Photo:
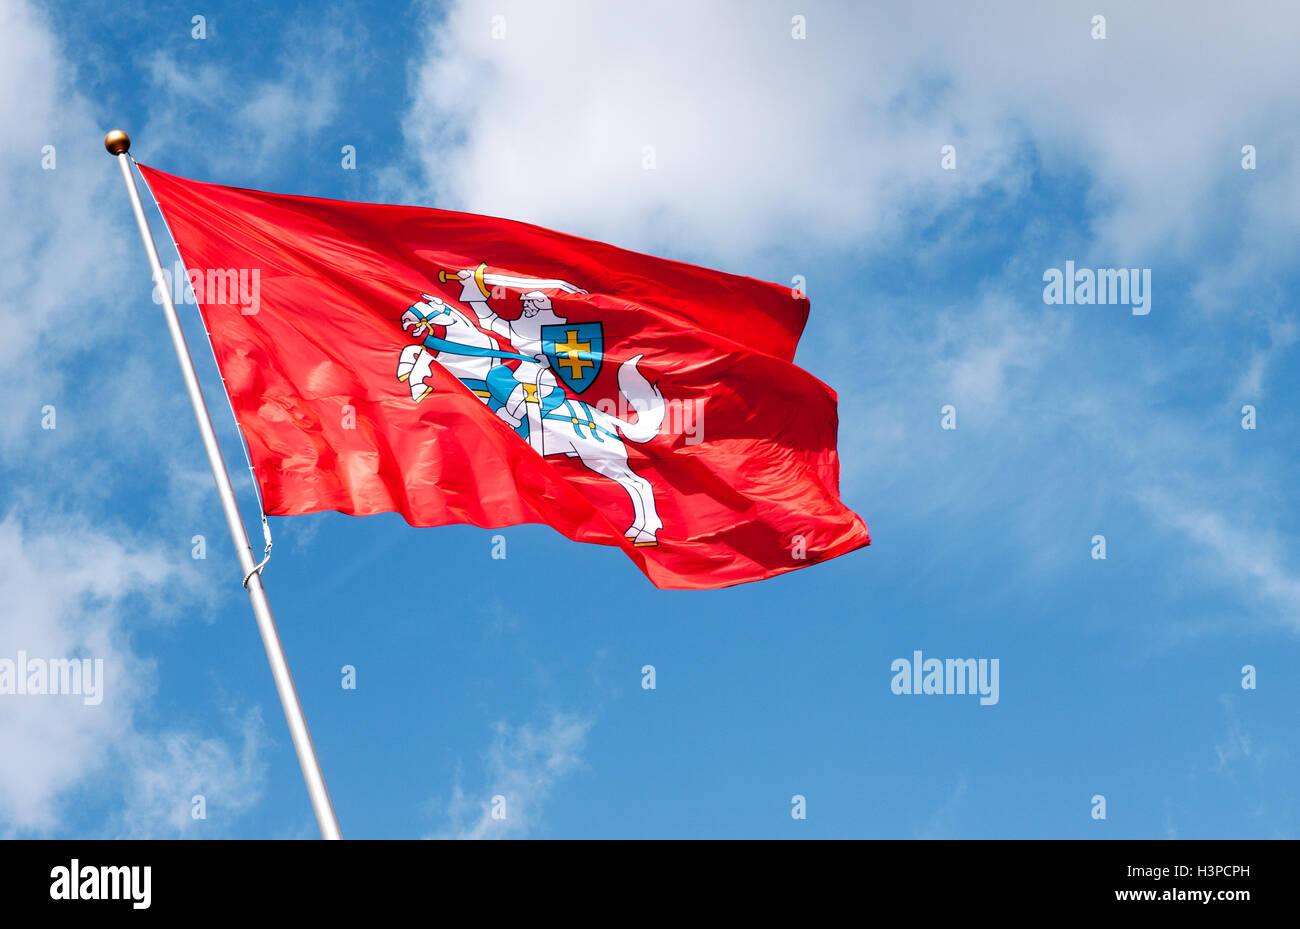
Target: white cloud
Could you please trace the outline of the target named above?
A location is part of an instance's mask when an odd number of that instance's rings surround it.
[[[660,4],[641,6],[564,2],[551,4],[502,3],[490,11],[477,4],[453,3],[444,21],[429,25],[429,52],[415,79],[415,104],[404,126],[440,202],[632,244],[695,248],[735,255],[772,243],[775,229],[823,243],[869,232],[890,221],[901,206],[891,190],[921,188],[940,201],[995,177],[990,167],[973,158],[966,172],[944,177],[934,170],[950,118],[931,126],[905,98],[915,71],[894,72],[895,54],[872,55],[854,30],[867,25],[867,13],[841,8],[834,18],[812,16],[812,41],[790,39],[790,15],[784,8],[738,4]],[[493,13],[505,16],[506,39],[496,41],[491,33]],[[653,147],[654,170],[646,170],[647,146]]]
[[[1284,358],[1300,336],[1300,328],[1292,318],[1270,319],[1267,328],[1268,344],[1253,350],[1235,389],[1235,396],[1243,402],[1259,403],[1265,397],[1270,375],[1279,362]]]
[[[228,834],[233,821],[259,803],[264,786],[265,764],[260,754],[266,737],[260,710],[253,709],[236,720],[240,742],[237,753],[225,739],[200,737],[191,732],[175,731],[146,736],[139,735],[121,750],[129,774],[126,781],[126,804],[117,817],[119,835],[130,838],[209,838]],[[204,819],[194,818],[194,797],[202,796]]]
[[[1199,501],[1158,488],[1148,487],[1137,492],[1136,496],[1164,526],[1183,535],[1201,551],[1201,557],[1186,571],[1189,583],[1205,584],[1208,578],[1229,584],[1249,600],[1267,608],[1261,615],[1270,621],[1300,632],[1300,573],[1294,565],[1295,554],[1288,554],[1286,542],[1276,533],[1258,523],[1258,515],[1244,510],[1230,514]]]
[[[1300,163],[1286,142],[1300,107],[1292,91],[1300,74],[1292,38],[1300,24],[1300,6],[1270,5],[1265,28],[1250,14],[1212,3],[1130,4],[1110,14],[1108,39],[1090,38],[1091,5],[1014,2],[993,7],[931,3],[880,6],[808,3],[806,40],[791,39],[790,6],[773,3],[667,3],[633,6],[571,0],[542,5],[504,1],[491,8],[460,0],[427,29],[427,52],[415,75],[405,134],[423,162],[424,178],[439,204],[518,218],[636,246],[736,256],[763,247],[833,249],[935,214],[978,190],[1018,191],[1024,182],[1023,143],[1031,142],[1047,170],[1087,170],[1097,215],[1093,249],[1116,265],[1133,262],[1156,246],[1183,256],[1221,229],[1197,222],[1211,199],[1234,198],[1243,143],[1267,152],[1269,168],[1248,178],[1253,193],[1241,210],[1255,245],[1283,254],[1277,233],[1297,230],[1297,215],[1279,207]],[[958,170],[939,171],[939,148],[957,146]],[[646,145],[654,146],[655,170],[642,170]],[[493,38],[495,15],[504,16],[505,38]]]
[[[1222,694],[1219,699],[1224,709],[1226,719],[1227,729],[1223,742],[1216,744],[1214,748],[1216,760],[1213,770],[1217,773],[1223,773],[1236,763],[1243,761],[1253,762],[1257,766],[1262,765],[1268,753],[1255,746],[1251,737],[1245,730],[1236,714],[1231,697]]]
[[[485,759],[485,780],[483,788],[470,795],[457,782],[447,809],[448,827],[431,837],[465,839],[523,838],[539,826],[546,801],[559,781],[582,766],[582,755],[592,721],[572,714],[553,713],[545,726],[539,728],[528,723],[514,728],[501,721],[494,725],[494,739]],[[505,818],[493,818],[494,797],[504,797]]]
[[[364,47],[365,35],[359,22],[340,23],[333,14],[326,21],[294,29],[284,39],[282,50],[274,63],[274,78],[250,81],[242,78],[239,67],[226,56],[221,64],[191,62],[168,52],[156,52],[147,64],[152,91],[149,122],[139,134],[148,141],[151,160],[164,152],[193,166],[202,165],[219,175],[259,173],[302,156],[296,149],[311,142],[336,119],[347,78],[362,67],[355,50]],[[212,145],[212,133],[220,135],[221,144]]]
[[[124,544],[102,532],[72,524],[38,534],[27,533],[12,515],[0,523],[0,586],[7,594],[0,617],[0,657],[15,659],[20,650],[33,658],[87,658],[104,660],[103,702],[88,706],[80,696],[0,695],[0,744],[4,744],[6,763],[0,766],[0,828],[22,831],[48,831],[59,823],[59,798],[108,762],[113,748],[132,732],[132,715],[152,689],[152,666],[129,648],[123,631],[128,600],[172,579],[175,570],[158,551]]]
[[[1070,328],[1068,317],[1059,316],[1030,321],[1007,301],[986,296],[976,307],[959,307],[941,314],[934,321],[938,336],[922,357],[933,357],[935,382],[946,383],[946,392],[941,395],[968,413],[976,411],[985,416],[1004,408],[1026,389],[1052,352],[1058,351]]]
[[[5,268],[5,286],[0,292],[0,392],[6,399],[0,414],[0,455],[40,434],[41,406],[60,403],[65,371],[48,363],[39,351],[43,337],[56,332],[78,332],[86,347],[110,328],[109,319],[121,312],[111,298],[121,277],[113,268],[123,253],[119,235],[101,209],[115,180],[108,157],[87,143],[101,137],[86,103],[69,88],[49,29],[25,2],[0,5],[0,116],[7,127],[0,145],[0,170],[11,181],[0,188],[0,214],[10,219],[0,226],[0,267]],[[53,146],[54,169],[42,168],[44,147]]]
[[[923,827],[916,829],[916,838],[930,840],[951,838],[953,834],[954,819],[964,803],[968,788],[968,779],[965,772],[961,772],[953,789],[940,807],[934,812]]]
[[[263,770],[261,751],[264,740],[260,711],[251,709],[236,721],[238,751],[227,740],[177,728],[154,731],[137,723],[155,693],[154,662],[130,646],[130,631],[148,616],[165,617],[196,592],[185,568],[155,545],[124,540],[120,531],[111,536],[75,520],[49,522],[34,533],[12,515],[0,523],[0,589],[6,590],[6,604],[0,615],[0,658],[103,660],[102,701],[95,705],[76,695],[0,695],[0,743],[5,746],[6,765],[0,766],[0,834],[58,835],[64,821],[64,805],[85,789],[108,812],[111,832],[132,837],[169,837],[228,833],[233,820],[260,799]],[[190,817],[190,799],[198,792],[207,798],[209,821],[200,824]]]

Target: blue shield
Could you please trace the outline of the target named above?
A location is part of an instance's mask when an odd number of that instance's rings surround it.
[[[576,394],[580,394],[594,382],[601,369],[603,360],[603,333],[602,324],[597,322],[544,325],[541,329],[542,348],[553,370],[565,385]]]

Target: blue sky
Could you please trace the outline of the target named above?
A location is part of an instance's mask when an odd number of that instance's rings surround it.
[[[398,516],[277,518],[267,585],[345,835],[352,837],[1290,838],[1297,832],[1300,582],[1295,242],[1300,231],[1294,6],[1282,4],[1091,7],[1007,2],[985,11],[824,3],[663,5],[476,3],[442,4],[151,4],[146,12],[106,3],[5,6],[0,98],[7,126],[0,314],[0,576],[0,652],[105,658],[105,702],[0,694],[0,836],[313,837],[312,816],[116,168],[100,147],[107,128],[127,128],[138,160],[183,177],[299,194],[489,212],[776,282],[804,276],[813,311],[797,361],[839,391],[844,497],[871,525],[873,546],[809,570],[718,592],[659,592],[617,551],[573,544],[543,526],[506,528],[507,559],[491,559],[493,530],[408,528]],[[891,693],[891,661],[913,654],[999,659],[1001,699]],[[1045,305],[1042,274],[1070,260],[1080,267],[1152,269],[1152,307]],[[253,538],[257,505],[194,308],[181,309]],[[495,794],[508,798],[505,821],[485,814]],[[356,146],[357,170],[341,169],[341,146]],[[341,688],[342,666],[357,668],[357,690]],[[791,818],[793,795],[807,797],[807,819]],[[941,146],[956,146],[956,169],[941,168]],[[572,592],[531,599],[558,578]],[[1256,407],[1257,429],[1241,429],[1243,405]],[[643,665],[655,665],[657,689],[641,688]],[[940,428],[944,405],[956,407],[957,429]],[[1241,688],[1245,664],[1257,667],[1257,689]],[[794,13],[806,16],[806,39],[791,37]],[[191,817],[193,795],[206,797],[207,819]],[[1107,559],[1091,558],[1095,534],[1106,536]],[[206,537],[207,558],[191,558],[193,536]]]

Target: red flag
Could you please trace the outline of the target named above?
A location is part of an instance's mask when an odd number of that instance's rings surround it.
[[[355,516],[397,511],[414,527],[466,522],[485,527],[545,522],[572,540],[618,546],[661,588],[710,588],[757,580],[833,557],[870,543],[866,525],[839,500],[836,395],[792,362],[809,303],[785,287],[632,252],[513,221],[424,208],[343,202],[236,189],[187,180],[141,166],[180,249],[250,452],[268,515],[293,515],[333,509]]]

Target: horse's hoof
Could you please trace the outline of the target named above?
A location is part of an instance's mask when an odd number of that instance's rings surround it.
[[[643,547],[656,546],[658,542],[654,534],[644,530],[639,530],[635,532],[631,532],[625,537],[637,547]]]

